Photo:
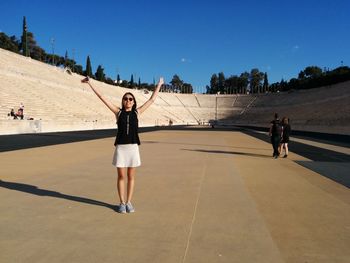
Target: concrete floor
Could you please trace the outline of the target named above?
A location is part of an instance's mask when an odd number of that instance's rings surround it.
[[[350,262],[350,192],[348,188],[316,173],[296,163],[311,161],[292,152],[287,159],[272,159],[271,146],[265,142],[237,131],[178,131],[164,130],[141,134],[141,149],[142,166],[137,169],[136,187],[133,202],[136,210],[134,214],[120,215],[112,209],[118,203],[116,189],[116,169],[111,165],[114,138],[110,138],[13,151],[0,153],[0,262],[190,262]]]

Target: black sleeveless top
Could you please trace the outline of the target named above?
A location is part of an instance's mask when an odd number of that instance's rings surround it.
[[[283,139],[289,139],[290,134],[291,130],[291,126],[288,124],[287,124],[283,126]]]
[[[121,144],[136,144],[140,145],[140,140],[138,134],[138,114],[136,110],[134,111],[126,111],[122,109],[118,114],[117,120],[117,124],[118,126],[116,139],[114,145]]]

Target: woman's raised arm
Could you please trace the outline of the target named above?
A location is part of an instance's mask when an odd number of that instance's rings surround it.
[[[118,114],[120,110],[120,108],[114,105],[104,98],[101,94],[96,88],[92,86],[90,82],[89,77],[87,77],[80,81],[83,83],[87,83],[97,96],[114,114]]]
[[[157,86],[152,94],[152,95],[149,100],[148,100],[141,106],[137,109],[138,113],[140,114],[144,112],[155,100],[161,87],[164,83],[164,81],[163,77],[161,77],[158,82]]]

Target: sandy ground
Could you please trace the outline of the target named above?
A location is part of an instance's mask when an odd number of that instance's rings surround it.
[[[311,161],[292,152],[287,159],[272,159],[271,146],[265,142],[237,131],[168,131],[141,133],[141,149],[142,166],[137,170],[136,187],[133,202],[136,210],[134,214],[121,215],[112,210],[118,201],[116,191],[116,170],[111,164],[114,138],[109,138],[0,153],[0,249],[0,262],[184,262],[350,262],[350,193],[348,188],[296,163]]]

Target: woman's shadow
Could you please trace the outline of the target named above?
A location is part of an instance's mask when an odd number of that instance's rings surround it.
[[[43,189],[41,189],[36,186],[27,184],[11,182],[7,182],[2,180],[0,180],[0,187],[6,188],[12,190],[23,192],[40,196],[48,196],[58,198],[65,199],[77,202],[85,203],[87,204],[101,206],[109,208],[115,211],[116,207],[117,206],[103,202],[83,197],[81,197],[70,195],[63,194],[59,192]]]

